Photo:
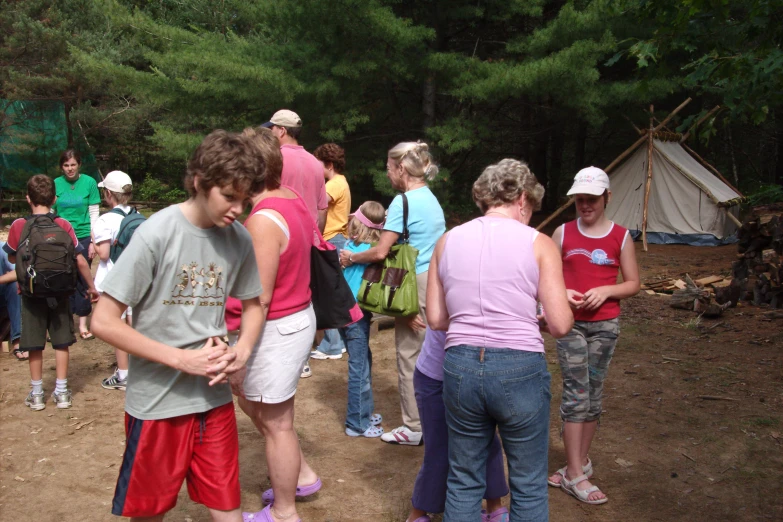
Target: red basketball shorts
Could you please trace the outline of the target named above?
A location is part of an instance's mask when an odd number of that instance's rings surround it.
[[[240,490],[238,476],[238,437],[233,402],[205,412],[158,420],[140,420],[126,413],[126,447],[111,509],[114,515],[129,517],[150,517],[167,512],[175,506],[183,480],[187,481],[188,492],[191,499],[212,509],[227,511],[240,508]]]

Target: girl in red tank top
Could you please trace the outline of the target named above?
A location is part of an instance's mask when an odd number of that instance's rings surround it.
[[[592,463],[588,457],[589,450],[602,409],[603,384],[619,333],[620,300],[634,295],[639,292],[640,284],[633,242],[626,229],[609,220],[604,212],[611,196],[608,176],[601,169],[590,167],[579,171],[568,194],[574,196],[578,218],[559,227],[552,238],[560,248],[563,262],[564,279],[575,320],[574,326],[570,333],[557,341],[558,357],[563,378],[563,392],[560,411],[564,423],[563,434],[567,465],[554,473],[548,480],[549,485],[562,488],[565,492],[588,504],[601,504],[607,502],[607,496],[588,480],[593,475]],[[623,282],[617,283],[618,272],[622,272]]]

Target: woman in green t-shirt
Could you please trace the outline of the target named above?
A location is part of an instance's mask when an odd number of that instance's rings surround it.
[[[80,174],[81,160],[79,153],[75,150],[69,149],[61,154],[59,165],[64,175],[54,179],[57,198],[53,208],[57,215],[69,221],[73,228],[77,238],[84,249],[83,254],[89,265],[95,255],[95,249],[91,239],[92,224],[99,216],[100,194],[95,180],[90,176]],[[79,328],[82,339],[88,340],[94,338],[87,326],[87,318],[90,314],[92,309],[89,298],[86,294],[87,284],[79,277],[76,291],[70,298],[72,312],[79,316]]]

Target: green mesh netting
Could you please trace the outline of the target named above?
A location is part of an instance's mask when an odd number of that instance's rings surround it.
[[[54,177],[61,175],[59,168],[59,155],[68,147],[66,118],[64,103],[57,101],[18,101],[0,100],[0,107],[4,110],[0,114],[0,188],[6,197],[8,193],[24,195],[27,179],[34,174],[44,173]],[[97,165],[94,155],[88,152],[83,140],[74,133],[75,147],[82,154],[82,173],[98,179]]]

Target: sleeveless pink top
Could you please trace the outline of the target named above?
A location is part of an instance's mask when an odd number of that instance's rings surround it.
[[[481,347],[504,348],[543,353],[544,345],[536,317],[536,311],[539,271],[533,250],[533,243],[538,233],[532,228],[510,219],[491,217],[481,217],[455,228],[448,233],[445,246],[437,269],[443,285],[450,318],[446,347],[464,344]]]
[[[304,202],[300,197],[293,199],[271,197],[261,200],[252,210],[248,219],[263,209],[275,210],[281,214],[285,220],[289,233],[288,245],[280,257],[274,290],[267,318],[276,319],[287,316],[304,309],[309,305],[311,300],[310,279],[310,251],[313,244],[314,222]],[[226,321],[228,330],[238,330],[241,322],[241,302],[229,297],[226,309]]]

